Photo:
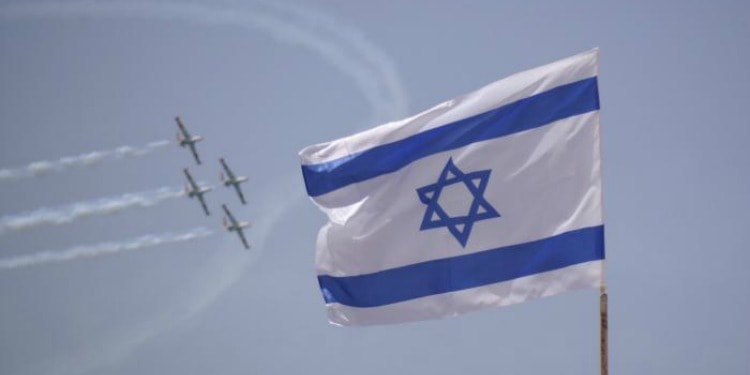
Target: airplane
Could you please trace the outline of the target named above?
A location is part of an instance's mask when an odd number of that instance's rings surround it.
[[[248,244],[243,232],[243,228],[249,227],[250,225],[248,222],[236,220],[229,210],[225,204],[222,204],[222,208],[225,210],[226,216],[223,221],[226,229],[231,232],[236,231],[246,250],[250,248]],[[227,219],[229,222],[228,224]]]
[[[177,140],[178,144],[182,147],[189,146],[192,153],[198,165],[202,164],[201,163],[199,156],[197,152],[195,144],[199,141],[203,140],[203,136],[191,136],[186,129],[181,120],[179,116],[175,117],[179,130],[177,134]]]
[[[183,170],[186,177],[188,181],[190,186],[185,185],[185,192],[189,198],[197,198],[200,202],[204,211],[207,216],[211,214],[210,213],[205,202],[203,195],[207,192],[213,189],[210,187],[202,187],[197,184],[189,173],[187,168],[183,169]]]
[[[243,176],[235,176],[226,163],[224,158],[219,158],[220,162],[222,165],[226,173],[226,178],[223,172],[220,173],[220,178],[223,184],[228,187],[230,186],[234,186],[242,204],[246,204],[245,199],[240,187],[240,184],[248,180],[248,178]]]

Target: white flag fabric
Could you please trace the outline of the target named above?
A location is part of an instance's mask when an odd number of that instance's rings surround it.
[[[330,220],[320,231],[317,240],[316,271],[331,323],[339,325],[364,325],[396,323],[447,317],[486,307],[502,306],[601,284],[604,253],[600,159],[599,104],[597,80],[598,54],[596,49],[502,79],[465,96],[450,100],[412,117],[387,124],[337,140],[307,147],[300,152],[303,176],[308,194]]]

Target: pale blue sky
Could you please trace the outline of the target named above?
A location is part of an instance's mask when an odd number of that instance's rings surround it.
[[[31,254],[202,226],[218,231],[215,235],[189,242],[0,272],[0,374],[193,374],[401,373],[422,374],[596,374],[598,370],[598,292],[592,289],[500,309],[490,309],[452,319],[394,326],[346,329],[328,326],[313,267],[314,239],[325,217],[305,198],[296,154],[299,149],[422,110],[510,74],[600,46],[600,81],[610,315],[611,374],[750,374],[750,331],[748,223],[750,181],[747,122],[750,8],[745,2],[586,2],[415,1],[407,2],[317,1],[274,6],[241,2],[0,2],[0,169],[21,167],[35,161],[174,138],[173,116],[180,114],[190,130],[207,138],[197,146],[206,164],[197,168],[186,151],[172,145],[139,158],[105,161],[94,166],[15,181],[0,180],[0,217],[104,197],[182,184],[181,168],[189,166],[197,178],[218,186],[219,156],[225,156],[236,171],[251,178],[244,186],[250,204],[241,208],[232,192],[220,187],[206,196],[214,215],[203,217],[197,204],[185,198],[167,200],[153,207],[85,218],[67,224],[0,233],[0,260]],[[228,203],[239,217],[255,222],[249,234],[254,251],[244,252],[235,237],[221,233],[219,203]]]

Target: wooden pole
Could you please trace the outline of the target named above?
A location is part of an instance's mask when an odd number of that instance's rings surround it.
[[[608,375],[608,298],[606,288],[606,286],[603,282],[600,288],[600,353],[601,375]]]

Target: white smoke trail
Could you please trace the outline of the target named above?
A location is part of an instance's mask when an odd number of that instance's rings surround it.
[[[260,31],[280,41],[309,50],[353,81],[371,109],[372,122],[378,123],[394,117],[399,118],[406,114],[406,95],[395,68],[386,54],[366,40],[361,33],[319,13],[312,15],[290,8],[277,7],[277,12],[285,12],[293,17],[275,15],[258,10],[247,11],[230,9],[218,9],[209,6],[162,3],[157,4],[115,2],[97,3],[76,1],[56,4],[43,3],[0,6],[0,19],[92,17],[126,17],[157,18],[220,26],[233,26]],[[234,256],[232,252],[221,253],[221,259],[217,259],[210,272],[211,277],[202,277],[197,291],[187,307],[176,308],[154,315],[152,319],[124,332],[118,339],[77,354],[68,353],[58,361],[42,366],[48,370],[61,373],[90,373],[125,360],[144,343],[170,328],[183,324],[210,305],[226,290],[238,282],[248,267],[255,263],[275,225],[304,194],[298,174],[293,174],[268,185],[268,194],[258,194],[258,202],[269,205],[258,213],[259,220],[250,232],[253,248],[260,252],[251,257]],[[326,30],[329,35],[319,35],[320,30]],[[231,262],[227,262],[226,256],[232,256]]]
[[[7,231],[19,231],[33,228],[44,225],[57,225],[69,223],[78,219],[90,216],[112,214],[131,208],[144,208],[153,206],[165,200],[184,196],[185,192],[178,187],[163,187],[155,190],[123,194],[119,196],[101,198],[96,200],[80,202],[58,207],[48,208],[42,208],[28,212],[0,217],[0,235]]]
[[[200,227],[181,233],[167,233],[146,235],[133,239],[121,242],[107,242],[93,245],[83,246],[78,246],[68,249],[60,251],[45,251],[26,256],[22,256],[4,259],[0,259],[0,269],[14,269],[51,263],[68,261],[85,257],[90,257],[113,254],[125,251],[131,251],[166,244],[190,241],[196,239],[212,235],[214,232],[206,228]]]
[[[349,26],[329,15],[312,8],[285,2],[269,2],[263,4],[279,12],[284,16],[292,16],[295,20],[297,25],[308,24],[313,31],[330,33],[330,39],[337,39],[343,44],[349,47],[354,54],[358,54],[372,71],[371,75],[380,78],[376,81],[383,84],[383,92],[379,93],[379,105],[372,109],[384,108],[385,112],[375,120],[383,121],[399,119],[407,115],[408,107],[408,101],[406,91],[393,61],[386,53],[376,46],[359,30]]]
[[[196,291],[188,305],[173,306],[157,313],[150,320],[143,322],[135,329],[130,329],[118,336],[116,340],[111,340],[106,347],[98,347],[95,355],[89,351],[82,351],[77,358],[68,356],[55,364],[54,368],[61,373],[72,373],[76,374],[101,373],[101,368],[118,363],[126,359],[143,344],[160,335],[167,329],[183,325],[208,307],[228,289],[235,285],[245,274],[248,268],[256,263],[262,255],[266,243],[279,223],[296,200],[288,201],[289,197],[300,196],[299,175],[289,174],[275,184],[268,185],[265,190],[252,197],[247,205],[259,213],[259,220],[252,223],[252,227],[245,232],[252,247],[251,251],[241,251],[239,241],[234,234],[224,238],[223,249],[219,256],[207,264],[198,276],[193,278],[194,282],[189,288]],[[234,213],[244,217],[243,212],[239,211]],[[282,204],[278,202],[292,202]]]
[[[106,160],[113,160],[143,156],[153,152],[170,144],[170,141],[162,140],[149,143],[142,147],[122,146],[109,150],[95,151],[74,156],[68,156],[62,157],[56,160],[45,160],[33,162],[21,167],[0,169],[0,181],[11,180],[34,177],[49,174],[53,172],[62,172],[72,167],[88,167],[102,162]]]
[[[378,78],[361,57],[353,56],[348,52],[353,46],[342,46],[334,41],[315,35],[314,31],[284,20],[260,9],[250,12],[227,8],[223,9],[194,3],[188,4],[180,4],[163,2],[153,3],[114,1],[108,2],[70,1],[72,2],[49,3],[45,2],[29,4],[23,3],[0,5],[0,19],[45,18],[80,18],[84,17],[97,18],[108,17],[127,18],[159,18],[172,21],[184,21],[209,25],[224,26],[231,26],[261,31],[283,42],[304,47],[316,54],[343,74],[351,78],[372,109],[374,119],[381,120],[384,115],[393,111],[389,108],[390,104],[383,100],[380,94]]]

